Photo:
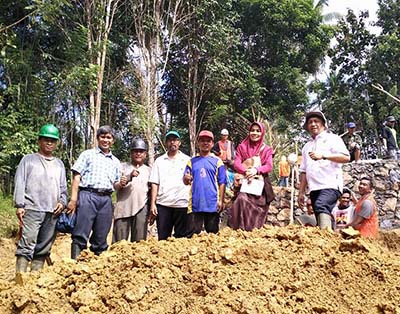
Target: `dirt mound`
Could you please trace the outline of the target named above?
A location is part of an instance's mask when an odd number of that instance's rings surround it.
[[[17,286],[11,281],[0,281],[0,313],[252,313],[400,313],[400,253],[396,246],[382,245],[388,238],[382,242],[363,239],[345,240],[338,235],[316,229],[292,226],[284,228],[267,227],[250,233],[225,229],[218,235],[201,235],[192,239],[173,239],[158,242],[153,239],[135,244],[122,242],[112,246],[110,250],[98,257],[86,251],[77,263],[68,259],[63,260],[37,274],[25,276],[24,286]]]

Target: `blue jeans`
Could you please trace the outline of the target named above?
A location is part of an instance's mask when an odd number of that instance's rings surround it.
[[[288,185],[288,177],[280,177],[278,182],[278,186],[283,187],[287,187]]]

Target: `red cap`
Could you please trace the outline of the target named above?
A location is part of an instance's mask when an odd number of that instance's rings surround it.
[[[214,137],[212,132],[207,130],[204,130],[200,131],[200,132],[198,136],[198,138],[203,137],[207,137],[212,139],[213,141],[214,139]]]

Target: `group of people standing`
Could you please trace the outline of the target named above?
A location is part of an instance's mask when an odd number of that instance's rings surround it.
[[[228,137],[229,133],[225,128],[221,133],[221,140],[214,142],[214,133],[203,129],[197,137],[198,155],[191,158],[180,150],[182,137],[176,130],[169,131],[165,136],[166,153],[157,158],[151,168],[145,164],[148,147],[143,139],[135,137],[130,146],[130,161],[122,163],[112,154],[111,148],[115,140],[114,130],[109,126],[101,126],[97,131],[97,147],[82,152],[72,167],[71,195],[68,203],[66,176],[64,163],[53,155],[59,136],[59,130],[49,123],[40,129],[38,142],[39,152],[27,155],[21,161],[16,172],[14,200],[22,232],[16,252],[17,262],[17,272],[26,272],[30,261],[32,271],[41,269],[55,239],[57,216],[64,210],[71,215],[76,215],[76,223],[72,232],[71,258],[76,259],[90,242],[90,250],[99,255],[108,248],[107,237],[113,224],[112,243],[122,240],[139,241],[146,239],[148,222],[156,221],[159,241],[172,237],[190,237],[203,231],[214,233],[219,231],[220,214],[224,207],[225,190],[231,179],[235,198],[229,212],[228,225],[232,228],[250,231],[265,224],[270,202],[275,198],[268,174],[273,170],[273,149],[264,143],[265,127],[261,122],[252,122],[245,139],[235,149]],[[306,113],[304,128],[311,134],[311,139],[303,148],[300,169],[300,185],[298,199],[299,206],[304,207],[305,193],[309,192],[312,207],[320,229],[333,225],[332,211],[341,195],[343,183],[340,164],[349,162],[350,154],[341,138],[328,131],[326,118],[320,111]],[[357,203],[353,221],[348,223],[356,228],[364,224],[377,225],[376,210],[372,195],[372,182],[366,178],[360,185],[361,203]],[[111,194],[116,190],[116,202],[113,209]]]
[[[191,158],[180,150],[181,138],[177,131],[170,131],[165,135],[166,153],[156,159],[152,167],[145,165],[147,154],[147,145],[143,139],[135,138],[130,145],[130,162],[121,163],[112,153],[111,149],[115,139],[114,130],[109,126],[101,126],[96,133],[97,147],[82,152],[72,167],[71,194],[68,203],[68,198],[65,167],[62,161],[53,155],[60,137],[58,129],[52,124],[44,125],[39,132],[39,151],[25,156],[19,164],[15,178],[15,188],[14,199],[21,228],[21,237],[18,242],[16,253],[17,260],[16,267],[17,273],[26,272],[30,263],[32,272],[42,269],[55,238],[58,215],[63,211],[76,217],[76,222],[72,232],[71,258],[76,259],[90,242],[90,250],[98,255],[108,248],[107,237],[113,224],[112,243],[122,240],[139,241],[146,239],[149,220],[156,221],[159,241],[171,237],[189,237],[202,231],[215,233],[219,231],[220,213],[224,208],[224,198],[228,175],[227,168],[234,167],[242,177],[241,181],[263,180],[272,168],[272,149],[264,144],[265,129],[261,123],[256,122],[251,125],[248,136],[238,147],[236,152],[226,133],[221,135],[221,140],[215,143],[213,133],[206,130],[200,132],[197,139],[199,154]],[[237,190],[230,223],[232,227],[248,230],[261,227],[264,223],[271,197],[265,194],[273,191],[267,179],[268,187],[255,195]],[[111,195],[116,190],[116,202],[113,208]]]

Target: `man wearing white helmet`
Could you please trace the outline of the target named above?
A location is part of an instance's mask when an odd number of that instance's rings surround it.
[[[304,208],[304,198],[307,186],[309,190],[312,206],[318,225],[321,229],[332,228],[332,217],[331,213],[341,193],[343,186],[343,181],[341,164],[349,162],[350,158],[350,154],[341,138],[327,130],[327,121],[323,113],[319,111],[307,112],[305,119],[304,128],[310,133],[311,138],[305,145],[302,150],[302,161],[300,167],[300,185],[298,199],[299,207]]]
[[[235,152],[234,146],[232,141],[228,139],[229,135],[229,133],[227,129],[222,129],[220,135],[221,133],[221,139],[214,145],[213,150],[214,154],[218,156],[224,163],[227,167],[232,166],[234,158]]]

